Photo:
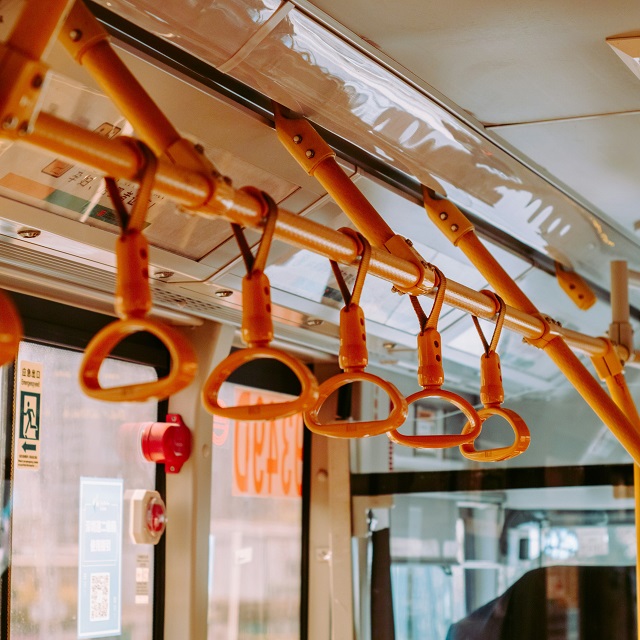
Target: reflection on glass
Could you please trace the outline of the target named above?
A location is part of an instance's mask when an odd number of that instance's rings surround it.
[[[532,434],[530,446],[523,454],[506,461],[494,463],[489,467],[496,470],[517,467],[549,467],[570,465],[626,464],[632,459],[615,437],[571,386],[559,383],[555,389],[531,389],[520,394],[507,393],[504,406],[516,411],[526,422]],[[393,445],[393,471],[427,471],[490,468],[484,463],[474,462],[464,459],[457,448],[431,451],[421,450]],[[461,413],[453,407],[440,402],[424,400],[411,406],[407,422],[402,428],[403,433],[411,434],[430,433],[460,433],[462,426]],[[477,449],[507,446],[513,442],[513,433],[506,421],[494,416],[484,423],[481,435],[476,442]],[[481,405],[476,397],[468,394],[466,398],[479,409]]]
[[[396,640],[582,640],[600,638],[635,639],[635,567],[636,557],[633,500],[627,488],[607,486],[588,487],[554,488],[395,496],[395,507],[390,511],[392,591],[393,595]]]
[[[301,570],[302,419],[300,415],[276,421],[251,423],[214,418],[214,436],[210,547],[211,553],[209,596],[209,640],[291,640],[299,638]],[[290,396],[225,383],[220,396],[223,404],[254,404],[280,402]]]
[[[120,592],[122,596],[121,637],[133,640],[151,640],[152,633],[153,548],[149,545],[133,545],[128,536],[129,516],[126,492],[133,489],[155,489],[155,465],[145,461],[137,446],[139,434],[120,428],[123,423],[156,421],[158,406],[155,402],[120,404],[98,402],[83,396],[76,381],[82,354],[23,342],[20,349],[17,362],[39,363],[42,371],[42,393],[39,420],[39,467],[34,469],[18,465],[19,428],[21,416],[16,403],[13,475],[11,558],[11,614],[10,637],[14,640],[75,640],[78,636],[79,497],[81,477],[106,478],[123,483],[124,495],[122,563]],[[157,376],[151,367],[110,360],[103,364],[104,378],[107,384],[151,381]],[[144,584],[139,580],[141,568],[150,571]]]

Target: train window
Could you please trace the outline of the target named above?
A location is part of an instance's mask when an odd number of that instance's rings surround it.
[[[223,638],[281,640],[299,638],[301,594],[303,418],[299,415],[268,422],[251,423],[215,418],[211,502],[209,611],[209,640]],[[280,402],[292,396],[233,383],[225,383],[220,391],[223,404],[255,404]]]
[[[152,625],[154,552],[152,545],[134,544],[129,536],[129,496],[133,489],[155,489],[156,466],[145,461],[137,445],[139,434],[123,424],[157,421],[158,403],[108,403],[91,400],[81,393],[76,379],[82,354],[64,349],[24,342],[20,347],[16,366],[12,497],[3,514],[3,532],[11,506],[10,627],[11,639],[89,638],[118,636],[138,640],[152,639]],[[107,383],[145,382],[158,378],[153,367],[110,359],[105,362],[101,374]],[[4,558],[9,550],[3,543]]]
[[[515,411],[525,420],[533,435],[529,447],[522,454],[499,463],[501,468],[553,467],[571,465],[601,465],[628,464],[632,459],[613,434],[591,410],[569,383],[558,374],[543,382],[532,383],[530,389],[510,392],[509,383],[505,384],[505,406]],[[354,445],[358,453],[353,471],[357,473],[416,472],[430,472],[476,469],[479,463],[464,458],[457,447],[446,449],[415,449],[387,442],[385,438],[360,440]],[[437,399],[428,398],[410,405],[408,418],[401,432],[411,435],[452,434],[460,432],[465,423],[465,418],[458,409]],[[495,416],[486,423],[476,445],[479,450],[509,446],[513,441],[513,433],[507,422]],[[446,363],[444,388],[459,391],[462,396],[477,407],[482,406],[476,391],[474,395],[467,385],[461,390],[455,379],[456,367]],[[408,395],[418,388],[414,381],[385,375]],[[636,384],[637,374],[630,370],[628,376],[631,385]]]
[[[585,466],[484,471],[465,471],[424,474],[419,478],[410,473],[396,483],[392,509],[375,508],[368,511],[370,568],[368,577],[361,575],[359,581],[370,581],[371,625],[386,621],[394,636],[398,640],[472,640],[612,637],[626,639],[635,638],[635,584],[636,538],[631,465]],[[394,606],[384,614],[385,605],[374,596],[387,579]],[[354,475],[356,492],[361,491],[360,479]],[[381,492],[393,488],[382,479]],[[475,491],[474,487],[493,487],[495,490]],[[417,487],[430,489],[425,493],[414,493]]]

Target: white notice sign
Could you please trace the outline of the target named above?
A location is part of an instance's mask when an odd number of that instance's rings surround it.
[[[40,455],[41,423],[42,364],[23,361],[19,363],[18,381],[19,383],[18,390],[17,422],[19,429],[17,436],[17,467],[22,468],[39,469]]]

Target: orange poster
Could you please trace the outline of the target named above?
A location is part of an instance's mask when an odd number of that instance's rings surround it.
[[[238,496],[277,497],[300,497],[302,490],[303,422],[300,413],[287,418],[271,421],[248,422],[240,421],[229,421],[233,440],[233,477],[232,494]],[[273,392],[237,387],[234,391],[234,404],[243,405],[281,402],[289,397]]]

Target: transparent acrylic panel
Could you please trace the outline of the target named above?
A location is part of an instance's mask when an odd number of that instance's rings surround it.
[[[139,452],[139,432],[121,428],[123,423],[157,421],[157,404],[153,402],[121,404],[99,402],[85,397],[76,381],[82,353],[23,342],[19,349],[13,463],[11,586],[11,616],[10,637],[14,640],[70,640],[78,638],[79,576],[80,543],[90,544],[97,555],[115,540],[122,539],[120,559],[120,585],[113,579],[109,584],[109,612],[113,614],[121,606],[121,637],[133,640],[150,640],[152,636],[153,572],[153,546],[134,545],[129,538],[129,490],[155,488],[155,465],[144,460]],[[98,535],[88,538],[79,528],[81,511],[80,495],[81,477],[122,484],[122,528],[111,537]],[[107,359],[103,366],[104,380],[109,384],[153,380],[157,376],[151,367]],[[40,372],[41,396],[39,402],[33,394],[23,401],[20,382],[21,369]],[[95,509],[98,514],[104,508],[96,500]],[[108,592],[92,591],[95,598]],[[119,590],[121,603],[114,602]],[[107,614],[106,601],[102,613]]]
[[[372,153],[382,160],[415,177],[427,186],[441,183],[455,201],[513,235],[563,261],[574,261],[596,281],[607,284],[596,266],[598,260],[610,255],[613,247],[635,261],[633,244],[615,229],[566,196],[425,96],[420,89],[399,77],[297,8],[290,12],[232,73],[237,78]],[[585,259],[585,247],[591,256]]]
[[[599,265],[613,256],[613,249],[637,266],[637,247],[605,218],[615,219],[615,211],[598,212],[592,205],[588,210],[538,176],[427,95],[428,91],[402,77],[350,43],[348,39],[332,31],[297,7],[278,22],[273,20],[277,3],[252,0],[243,4],[235,0],[214,3],[173,0],[160,6],[149,1],[101,0],[103,4],[136,24],[233,75],[239,80],[372,153],[383,161],[429,185],[442,185],[452,199],[489,222],[568,265],[573,264],[603,286],[609,285]],[[240,50],[235,66],[223,65]]]
[[[209,617],[208,640],[293,640],[299,638],[300,618],[302,507],[302,450],[303,428],[301,415],[280,420],[261,423],[235,422],[216,417],[214,421],[214,436],[210,548]],[[221,391],[221,401],[226,404],[255,404],[281,401],[290,396],[226,383]]]
[[[101,173],[32,146],[27,146],[4,140],[0,142],[0,196],[26,204],[116,234],[119,230],[114,206],[109,196]],[[227,222],[211,218],[206,219],[186,213],[177,205],[162,194],[152,193],[146,213],[146,235],[152,245],[195,260],[200,259],[232,236]],[[136,135],[133,127],[106,96],[77,82],[52,73],[43,92],[43,111],[64,119],[109,139],[124,135],[129,136]],[[295,185],[247,162],[225,150],[211,147],[206,152],[219,171],[232,176],[239,185],[250,184],[268,192],[279,203],[297,190]],[[138,186],[133,182],[118,180],[120,197],[129,209],[135,203]]]
[[[511,489],[505,491],[396,495],[390,515],[391,574],[396,635],[397,640],[530,640],[583,640],[589,638],[635,639],[635,522],[631,487],[604,485],[600,486]]]
[[[236,53],[249,38],[253,36],[273,14],[280,4],[277,0],[230,0],[226,2],[219,2],[212,0],[199,0],[195,1],[173,0],[166,1],[160,4],[151,0],[143,0],[135,2],[128,0],[100,0],[100,4],[126,18],[134,21],[145,29],[202,58],[220,64]]]

